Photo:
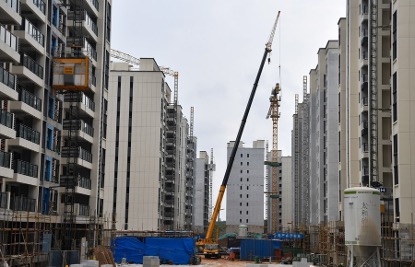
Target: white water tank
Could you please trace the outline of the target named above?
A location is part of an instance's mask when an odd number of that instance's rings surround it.
[[[239,231],[238,236],[241,237],[245,237],[247,236],[248,226],[243,224],[240,224],[239,227]]]

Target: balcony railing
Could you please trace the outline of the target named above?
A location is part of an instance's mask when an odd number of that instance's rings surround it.
[[[25,30],[25,32],[26,32],[43,47],[44,47],[45,41],[45,37],[43,33],[32,24],[29,20],[25,19],[24,18],[24,23],[21,27],[21,30]]]
[[[4,209],[8,208],[8,200],[9,192],[0,192],[0,208]]]
[[[98,0],[90,0],[88,1],[92,1],[91,2],[95,8],[99,11],[99,4]]]
[[[0,151],[0,166],[2,167],[9,168],[11,167],[10,162],[11,164],[11,155],[13,154],[4,151]]]
[[[362,146],[363,152],[368,152],[369,151],[368,148],[369,148],[368,143],[363,143]]]
[[[16,79],[15,75],[14,75],[10,73],[6,70],[0,66],[0,82],[4,84],[13,89],[15,89],[16,83]]]
[[[83,188],[88,189],[90,190],[91,188],[91,179],[84,177],[80,177],[79,181],[78,182],[78,186]]]
[[[368,98],[366,97],[362,97],[362,102],[363,106],[368,106]]]
[[[40,144],[40,133],[36,131],[25,125],[21,124],[17,124],[17,127],[16,136],[24,139],[36,144]]]
[[[18,2],[20,1],[16,0],[1,0],[4,2],[14,10],[17,12],[19,12],[19,7]]]
[[[0,41],[4,43],[13,49],[13,50],[18,51],[18,40],[16,36],[14,35],[4,27],[5,26],[0,25]]]
[[[93,111],[95,111],[95,103],[88,97],[85,94],[81,93],[72,93],[70,94],[66,94],[64,100],[67,102],[79,102],[84,103],[87,107]]]
[[[40,11],[44,14],[46,14],[46,5],[44,1],[40,0],[33,0],[34,5],[39,8]]]
[[[15,163],[14,172],[20,174],[25,175],[30,177],[37,178],[38,170],[38,166],[21,160],[16,160]]]
[[[22,211],[35,212],[36,202],[36,201],[37,200],[22,196],[13,196],[15,197],[11,197],[10,205],[10,209],[14,211]]]
[[[21,101],[34,108],[39,111],[41,111],[42,105],[42,100],[26,90],[22,88],[18,88],[19,96],[19,101]]]
[[[80,130],[93,137],[94,133],[94,128],[90,125],[86,123],[82,120],[64,120],[63,127],[64,130]]]
[[[9,128],[13,129],[14,127],[14,114],[12,113],[7,112],[6,110],[0,109],[0,124],[4,125]]]
[[[87,55],[94,59],[96,62],[97,60],[97,52],[95,48],[85,40],[85,48]]]
[[[73,148],[67,147],[63,147],[62,150],[62,157],[77,157],[81,158],[81,159],[89,162],[92,163],[92,154],[86,150],[81,147],[71,147]]]
[[[86,25],[97,35],[98,35],[98,28],[96,24],[88,14],[85,10],[83,13],[84,14],[76,14],[75,12],[71,11],[69,11],[68,14],[68,20],[74,20],[76,16],[80,16],[79,17],[82,15],[81,19],[84,20]]]
[[[43,79],[43,74],[44,70],[42,66],[34,61],[34,60],[25,54],[23,54],[22,57],[22,61],[23,65],[36,75],[41,78]]]
[[[89,205],[79,204],[81,203],[76,203],[75,206],[75,215],[84,216],[89,216]]]

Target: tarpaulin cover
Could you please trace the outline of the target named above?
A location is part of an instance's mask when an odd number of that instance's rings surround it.
[[[138,238],[134,237],[118,237],[112,240],[111,248],[114,255],[114,261],[121,264],[122,258],[125,258],[128,263],[143,263],[143,256],[145,256],[145,244],[141,242]]]
[[[115,262],[121,263],[122,258],[126,258],[127,263],[143,264],[143,256],[158,256],[160,259],[160,263],[185,264],[189,264],[190,261],[195,252],[195,241],[191,238],[169,238],[151,237],[145,238],[143,242],[135,237],[119,237],[112,240],[112,249]]]
[[[149,237],[145,239],[146,247],[146,255],[151,256],[159,256],[161,263],[165,263],[170,262],[174,264],[189,264],[191,258],[195,253],[195,241],[191,238],[165,238]]]

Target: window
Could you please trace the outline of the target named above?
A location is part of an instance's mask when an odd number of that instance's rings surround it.
[[[249,166],[249,162],[247,162],[247,166]]]
[[[243,156],[242,152],[240,155],[241,159]]]
[[[400,217],[400,211],[399,202],[399,198],[395,198],[395,212],[396,222],[399,222],[400,220],[399,215]]]
[[[392,30],[392,57],[394,61],[397,57],[397,11],[395,11],[393,15]]]
[[[397,73],[396,71],[393,75],[392,80],[392,116],[393,122],[396,122],[398,117],[397,110]]]
[[[243,164],[243,162],[240,162],[241,167]]]
[[[242,202],[240,202],[240,206],[242,206]]]
[[[246,203],[246,206],[249,206],[249,203]]]
[[[249,178],[247,178],[247,182],[249,182]]]
[[[249,186],[247,186],[246,189],[249,190]]]
[[[242,171],[244,170],[240,170],[240,173],[244,172]]]
[[[246,211],[247,216],[249,213],[249,211]]]
[[[399,184],[399,180],[398,163],[398,136],[396,133],[393,137],[393,169],[394,183],[395,185]]]
[[[240,215],[242,215],[242,211],[240,211]]]
[[[242,219],[240,219],[240,223],[242,223]]]
[[[241,176],[240,181],[241,183],[243,179],[243,178]]]
[[[240,198],[242,198],[242,194],[240,194]]]
[[[248,159],[249,158],[249,154],[247,154]]]
[[[242,190],[242,186],[240,186],[240,190]]]
[[[248,219],[246,219],[246,223],[248,223]]]
[[[249,170],[247,170],[248,175],[249,174]]]

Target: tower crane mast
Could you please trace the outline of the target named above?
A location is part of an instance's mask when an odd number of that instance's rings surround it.
[[[272,118],[272,140],[271,161],[270,165],[272,170],[271,173],[271,191],[269,196],[271,200],[271,218],[272,222],[271,229],[272,232],[276,232],[278,229],[278,225],[279,217],[277,212],[279,205],[279,200],[278,169],[277,167],[281,165],[278,164],[278,122],[280,115],[279,109],[280,105],[280,95],[279,97],[280,90],[280,86],[278,82],[275,87],[272,89],[270,99],[270,105],[268,113],[266,118]]]

